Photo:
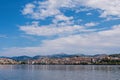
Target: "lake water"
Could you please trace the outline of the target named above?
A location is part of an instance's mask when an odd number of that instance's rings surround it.
[[[120,80],[120,65],[0,65],[0,80]]]

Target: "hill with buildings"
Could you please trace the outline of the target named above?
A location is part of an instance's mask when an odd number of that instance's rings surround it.
[[[103,65],[104,64],[108,65],[106,64],[120,64],[120,54],[114,54],[108,55],[104,54],[92,55],[86,55],[80,54],[82,55],[78,54],[80,55],[76,54],[72,55],[66,54],[57,54],[53,55],[49,55],[45,56],[40,55],[32,57],[27,56],[23,56],[9,57],[0,57],[0,64],[35,64],[44,65],[42,64],[47,65],[52,65],[50,64],[55,65],[72,65],[87,64],[95,64],[95,65],[99,64]]]

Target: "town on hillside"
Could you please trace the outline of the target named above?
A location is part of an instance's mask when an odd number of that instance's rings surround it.
[[[120,65],[120,54],[114,54],[112,55],[102,55],[86,56],[74,55],[70,56],[66,55],[62,56],[64,55],[60,56],[62,55],[51,57],[52,56],[37,56],[33,58],[33,57],[24,56],[18,57],[11,57],[13,58],[5,57],[1,57],[0,60],[0,65],[13,64],[24,64],[35,65],[33,64],[42,65],[108,65],[106,64],[113,65]]]

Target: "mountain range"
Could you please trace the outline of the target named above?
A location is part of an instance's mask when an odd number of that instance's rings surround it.
[[[55,54],[53,55],[45,55],[47,56],[43,55],[45,56],[41,55],[33,56],[34,57],[26,56],[19,56],[9,57],[1,56],[0,58],[5,58],[12,59],[18,61],[23,61],[30,60],[34,60],[47,57],[48,58],[60,58],[73,57],[77,56],[86,57],[98,57],[105,56],[118,57],[120,58],[120,54],[110,54],[112,55],[102,54],[91,55],[77,54]]]

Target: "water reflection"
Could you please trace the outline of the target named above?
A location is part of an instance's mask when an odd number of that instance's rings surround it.
[[[97,80],[95,79],[100,80],[119,80],[120,78],[120,66],[118,65],[0,65],[0,80],[62,80],[60,79],[65,80]]]
[[[88,70],[86,71],[91,70],[96,70],[105,71],[120,70],[120,66],[118,65],[0,65],[0,69],[20,69],[25,70],[23,69],[28,70],[62,70],[66,71],[64,70],[69,71],[75,71]]]

